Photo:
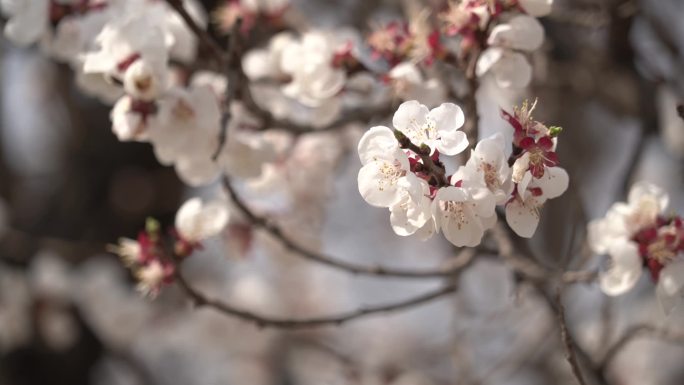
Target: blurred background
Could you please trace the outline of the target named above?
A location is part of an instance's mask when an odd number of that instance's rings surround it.
[[[188,192],[171,168],[159,166],[148,143],[120,143],[110,130],[109,107],[82,95],[75,87],[71,69],[48,60],[34,49],[20,49],[0,40],[0,384],[251,384],[298,385],[379,384],[570,384],[574,381],[563,355],[554,314],[496,258],[482,258],[462,276],[462,288],[457,294],[401,313],[362,319],[342,326],[295,332],[262,329],[205,309],[194,310],[173,286],[153,301],[139,297],[130,273],[104,248],[122,236],[134,237],[150,215],[169,225],[184,197],[221,189],[219,185]],[[535,118],[564,128],[559,148],[560,160],[571,176],[571,190],[545,206],[541,227],[530,244],[538,259],[551,269],[594,268],[602,263],[583,247],[586,221],[603,215],[612,202],[623,198],[634,180],[650,180],[670,192],[672,211],[684,214],[684,121],[677,116],[676,107],[684,98],[684,0],[555,0],[553,13],[542,20],[547,34],[545,46],[533,56],[534,79],[527,96],[540,98]],[[260,241],[244,256],[226,239],[214,240],[185,266],[188,276],[203,289],[230,302],[271,315],[318,315],[405,298],[439,286],[440,282],[357,277],[297,259],[263,234],[253,235]],[[393,235],[385,211],[368,208],[357,192],[356,175],[360,166],[354,150],[339,152],[320,227],[301,225],[301,231],[318,239],[322,250],[347,261],[430,268],[454,253],[440,236],[426,243]],[[568,319],[578,343],[598,359],[628,326],[645,322],[683,331],[682,310],[666,317],[659,311],[649,278],[644,276],[637,289],[619,298],[607,298],[592,284],[568,289]],[[623,350],[606,370],[610,384],[684,384],[684,347],[664,341],[637,339]],[[369,28],[369,21],[399,15],[399,3],[387,0],[297,1],[292,6],[315,24]],[[497,108],[521,101],[524,95],[506,95],[484,83],[478,93],[482,137],[503,127]],[[347,127],[348,147],[365,127]],[[204,1],[210,10],[218,1]]]

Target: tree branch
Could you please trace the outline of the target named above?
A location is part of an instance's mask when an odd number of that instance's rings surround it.
[[[559,288],[556,295],[557,309],[557,316],[560,327],[561,338],[565,349],[565,357],[571,367],[573,373],[579,385],[586,385],[579,362],[576,355],[574,346],[575,344],[572,338],[568,332],[565,316],[565,309],[562,302],[561,289]]]
[[[205,46],[210,50],[212,55],[217,61],[224,66],[228,59],[224,54],[224,50],[220,46],[204,28],[200,27],[197,23],[185,8],[183,4],[183,0],[165,0],[179,15],[190,29],[198,38],[204,46]]]
[[[263,130],[273,127],[285,130],[295,135],[299,135],[309,133],[330,131],[341,128],[351,123],[358,122],[368,122],[373,118],[379,116],[387,116],[393,112],[394,107],[391,103],[386,105],[353,109],[342,111],[338,119],[328,124],[321,127],[314,127],[310,125],[297,123],[289,120],[279,119],[274,116],[271,112],[258,105],[253,96],[248,84],[245,81],[241,88],[241,99],[247,109],[253,114],[263,121]]]
[[[457,257],[452,259],[449,264],[441,268],[426,270],[421,270],[409,268],[404,269],[379,266],[369,266],[341,260],[323,254],[308,250],[285,235],[280,228],[265,217],[257,215],[244,203],[235,190],[228,176],[223,176],[223,185],[235,206],[240,210],[251,224],[266,231],[297,255],[309,260],[336,268],[353,274],[405,278],[435,278],[452,276],[466,267],[474,255],[474,249],[466,249]]]
[[[650,337],[673,343],[684,344],[684,334],[678,332],[662,329],[652,325],[637,325],[629,328],[616,343],[612,345],[605,355],[598,367],[603,372],[604,372],[617,355],[631,342],[635,339],[641,337]]]
[[[333,315],[302,318],[282,318],[265,316],[235,307],[219,300],[210,298],[192,287],[177,267],[175,276],[179,287],[190,297],[197,306],[207,306],[226,315],[238,318],[254,324],[258,327],[271,327],[285,329],[295,329],[328,326],[338,326],[355,319],[377,314],[401,310],[424,304],[457,291],[459,286],[455,284],[446,285],[439,289],[408,299],[383,305],[362,307],[358,309]]]

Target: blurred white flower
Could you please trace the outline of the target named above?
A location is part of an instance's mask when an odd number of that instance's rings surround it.
[[[175,222],[175,226],[180,237],[184,240],[190,242],[200,242],[208,238],[219,234],[225,227],[229,219],[229,213],[227,203],[221,200],[216,200],[206,203],[202,202],[201,198],[193,198],[188,200],[181,206],[176,215]]]
[[[532,68],[522,52],[530,52],[538,49],[544,41],[544,30],[540,23],[533,17],[525,15],[519,15],[514,17],[506,23],[495,26],[488,37],[488,48],[480,55],[476,67],[476,75],[481,78],[488,72],[492,73],[498,85],[503,88],[515,87],[520,88],[527,86],[532,79]]]

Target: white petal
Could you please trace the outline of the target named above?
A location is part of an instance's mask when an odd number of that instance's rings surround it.
[[[497,47],[493,47],[487,49],[482,53],[478,59],[476,66],[476,76],[481,77],[493,67],[498,61],[502,59],[504,52],[502,48]]]
[[[508,224],[514,231],[518,235],[525,238],[531,238],[535,232],[539,222],[539,214],[538,207],[535,205],[536,201],[533,197],[525,201],[525,205],[520,199],[515,199],[507,204],[505,208],[506,220]]]
[[[256,80],[272,76],[276,68],[272,62],[270,53],[264,49],[250,50],[243,58],[242,64],[246,76],[251,80]]]
[[[638,204],[643,198],[654,199],[657,203],[661,213],[667,208],[669,201],[669,197],[666,191],[658,186],[648,182],[641,181],[636,183],[632,186],[628,195],[628,202],[632,205]]]
[[[371,205],[379,207],[389,207],[395,204],[402,198],[398,186],[400,180],[383,179],[383,172],[387,170],[388,166],[385,161],[378,161],[376,162],[371,162],[365,165],[359,170],[358,179],[358,185],[359,191],[364,200]]]
[[[537,17],[542,17],[547,15],[551,13],[552,8],[553,0],[518,0],[519,5],[524,9],[526,13],[532,16]]]
[[[569,183],[569,177],[566,171],[560,167],[547,167],[542,178],[533,180],[533,186],[542,188],[543,197],[546,199],[550,199],[555,198],[563,194],[567,190]]]
[[[684,294],[683,290],[684,286],[684,261],[674,261],[666,266],[660,273],[656,293],[660,304],[664,312],[668,314],[680,303]]]
[[[452,156],[458,154],[462,152],[467,148],[469,143],[467,137],[465,133],[461,131],[452,131],[448,132],[444,132],[440,133],[440,139],[436,145],[437,149],[443,154],[448,156]]]
[[[518,50],[533,51],[537,49],[542,45],[544,38],[544,30],[541,24],[536,18],[526,15],[520,15],[513,18],[507,23],[498,25],[493,28],[488,40],[489,45],[499,46]]]
[[[503,88],[524,88],[529,84],[532,78],[532,69],[525,56],[517,52],[506,52],[505,56],[502,57],[491,70],[494,75],[498,85]]]
[[[462,127],[465,121],[464,113],[460,107],[452,103],[444,103],[428,112],[428,119],[433,120],[436,124],[438,131],[455,131]]]
[[[605,294],[612,296],[616,296],[624,293],[631,289],[636,283],[642,274],[642,260],[639,254],[637,244],[624,240],[612,243],[609,249],[609,253],[611,257],[611,265],[607,271],[601,273],[599,279],[600,287]]]
[[[409,132],[409,128],[414,125],[418,126],[422,126],[426,124],[429,112],[428,108],[417,101],[413,100],[402,103],[394,114],[392,122],[394,127],[406,134]],[[421,144],[417,143],[415,144],[419,145]]]
[[[199,241],[215,235],[222,231],[229,219],[229,213],[227,205],[223,202],[219,201],[214,201],[204,205],[199,198],[192,198],[184,203],[178,211],[176,216],[175,223],[176,228],[183,239],[190,241]]]
[[[392,130],[383,126],[376,126],[369,129],[360,139],[358,145],[358,151],[361,162],[364,165],[374,160],[374,158],[380,157],[385,158],[394,154],[398,147],[398,143]]]

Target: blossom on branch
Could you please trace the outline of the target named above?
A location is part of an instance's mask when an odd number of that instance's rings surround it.
[[[593,251],[599,254],[608,254],[610,258],[610,267],[600,275],[600,285],[603,292],[609,295],[620,295],[632,289],[646,268],[649,272],[653,280],[657,282],[656,294],[663,310],[668,313],[679,303],[684,292],[684,229],[681,216],[664,214],[670,199],[664,190],[655,185],[644,182],[639,182],[632,186],[626,202],[618,202],[612,205],[605,217],[591,221],[588,226],[589,243]]]

